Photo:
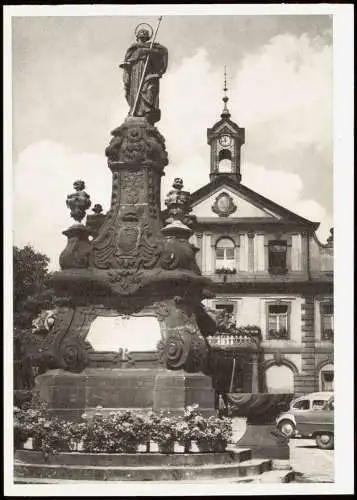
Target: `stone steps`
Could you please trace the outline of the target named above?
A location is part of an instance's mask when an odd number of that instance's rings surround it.
[[[251,459],[250,450],[238,450],[234,453],[230,451],[219,454],[197,454],[167,455],[153,454],[141,455],[116,455],[115,459],[119,465],[108,464],[106,461],[109,456],[90,455],[95,458],[96,463],[91,465],[80,463],[72,463],[76,460],[88,461],[89,454],[60,454],[50,457],[51,463],[33,463],[32,458],[39,460],[39,452],[21,450],[16,456],[14,477],[17,484],[36,481],[54,482],[66,480],[89,481],[162,481],[209,480],[224,479],[231,480],[259,475],[271,470],[273,461],[266,459]],[[137,460],[136,464],[122,465],[128,458],[132,461]],[[57,460],[64,461],[65,457],[68,463],[58,463]],[[73,455],[70,461],[69,455]],[[100,459],[104,458],[104,462]]]
[[[15,460],[27,464],[54,464],[58,465],[103,466],[150,466],[185,466],[194,465],[194,466],[214,464],[225,464],[241,462],[252,458],[251,450],[247,448],[231,448],[223,453],[190,453],[186,454],[182,453],[168,454],[155,453],[121,454],[98,453],[94,454],[75,452],[64,452],[58,453],[49,457],[47,463],[42,452],[31,450],[17,450],[15,456]]]
[[[270,484],[288,483],[296,479],[296,474],[293,470],[287,471],[268,470],[259,475],[242,477],[237,478],[205,479],[203,484],[233,484],[238,483],[267,484],[272,483]],[[14,484],[88,484],[88,481],[71,479],[57,479],[35,478],[18,478],[14,477]],[[92,480],[90,484],[101,484],[104,482]],[[192,480],[187,481],[183,480],[179,484],[192,483]],[[172,484],[177,481],[165,481],[165,484]],[[111,481],[114,483],[120,483],[123,481]],[[198,482],[203,482],[199,478]]]

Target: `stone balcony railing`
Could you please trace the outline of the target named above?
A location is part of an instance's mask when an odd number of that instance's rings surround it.
[[[211,347],[215,348],[236,348],[257,347],[259,344],[259,340],[255,337],[250,335],[240,334],[220,334],[222,335],[208,336],[207,340]]]

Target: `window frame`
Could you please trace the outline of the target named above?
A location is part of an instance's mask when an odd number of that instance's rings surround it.
[[[333,342],[334,338],[334,302],[331,300],[321,301],[319,305],[320,317],[320,338],[322,342]],[[324,326],[324,321],[326,316],[331,317],[331,322],[332,328],[328,329],[327,330]],[[327,314],[323,312],[323,308],[327,306],[332,306],[333,311],[332,314]],[[330,331],[330,333],[325,334],[325,331]]]
[[[297,401],[292,405],[292,410],[305,411],[307,411],[311,409],[311,402],[309,398],[305,398]],[[306,402],[308,403],[308,407],[306,408],[296,408],[296,404],[303,403],[301,402]]]
[[[268,340],[291,340],[291,302],[283,300],[278,300],[274,301],[266,301],[266,334],[265,338]],[[287,333],[286,337],[276,337],[269,334],[269,317],[270,313],[269,310],[271,306],[287,306],[287,313],[286,311],[287,319],[286,321],[287,325]]]
[[[288,251],[289,245],[287,239],[274,238],[276,239],[269,239],[267,243],[267,247],[268,273],[272,275],[285,275],[288,271]],[[275,244],[279,244],[285,247],[285,252],[279,252],[282,254],[284,253],[285,258],[284,265],[278,266],[271,266],[271,249]]]
[[[227,236],[222,236],[215,242],[214,249],[215,266],[215,270],[223,269],[236,270],[237,266],[236,259],[236,245],[235,241],[231,238]],[[226,240],[231,242],[232,246],[218,247],[219,241]],[[233,258],[229,259],[227,257],[227,250],[229,249],[233,250]],[[224,257],[221,259],[217,257],[217,250],[223,250]]]

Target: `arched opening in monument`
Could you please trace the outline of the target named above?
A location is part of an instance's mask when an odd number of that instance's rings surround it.
[[[272,365],[265,371],[265,375],[266,389],[268,393],[294,393],[294,374],[292,370],[288,366],[284,365],[279,366],[277,365]]]
[[[152,316],[116,316],[114,317],[97,317],[92,323],[86,339],[92,346],[95,351],[100,352],[117,352],[121,349],[124,350],[141,352],[146,351],[156,351],[158,342],[161,338],[161,331],[159,322],[157,318]]]
[[[232,155],[231,151],[227,149],[224,149],[219,152],[218,162],[219,160],[219,172],[231,173],[232,171]]]

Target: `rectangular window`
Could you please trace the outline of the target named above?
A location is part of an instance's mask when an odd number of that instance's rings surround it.
[[[232,248],[226,248],[226,259],[234,259],[234,247]]]
[[[234,304],[218,303],[214,305],[216,309],[219,312],[217,316],[217,328],[218,332],[224,333],[225,332],[229,332],[230,328],[236,326],[236,318],[234,312]]]
[[[289,339],[289,304],[268,304],[268,339]]]
[[[225,310],[230,313],[233,313],[234,309],[234,305],[232,304],[216,304],[215,308],[218,310]]]
[[[224,258],[224,248],[217,248],[216,251],[216,258],[219,260],[223,260]]]
[[[329,341],[333,341],[334,331],[333,303],[326,303],[321,305],[320,311],[321,317],[321,340]]]
[[[287,242],[280,240],[268,241],[268,256],[269,274],[285,274],[287,271]]]

